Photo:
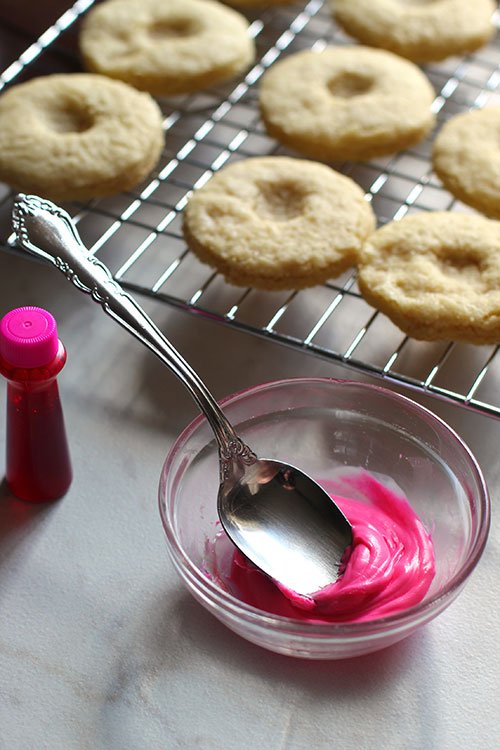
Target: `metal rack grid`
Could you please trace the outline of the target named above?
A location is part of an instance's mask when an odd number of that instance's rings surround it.
[[[194,95],[159,101],[165,117],[166,149],[155,173],[133,191],[83,204],[67,204],[85,244],[105,262],[126,289],[155,297],[185,310],[323,357],[363,372],[449,400],[491,415],[500,416],[500,366],[499,347],[474,346],[450,342],[428,343],[411,340],[365,302],[358,292],[354,270],[322,286],[294,292],[263,292],[231,286],[195,258],[183,243],[180,216],[192,190],[204,184],[219,169],[232,161],[258,155],[283,154],[288,152],[267,135],[259,119],[257,103],[258,82],[264,71],[279,57],[304,49],[352,43],[334,24],[324,0],[311,0],[286,7],[269,9],[249,16],[258,51],[258,62],[241,80]],[[334,166],[362,185],[381,225],[416,211],[437,210],[468,211],[438,184],[429,161],[432,136],[413,149],[363,164],[345,163]],[[500,103],[500,43],[498,39],[475,54],[424,67],[437,92],[434,107],[439,124],[460,111]],[[43,72],[80,69],[75,45],[80,17],[96,0],[79,0],[0,76],[0,89]],[[11,192],[0,185],[0,237],[5,246],[12,249],[13,239],[10,230]]]

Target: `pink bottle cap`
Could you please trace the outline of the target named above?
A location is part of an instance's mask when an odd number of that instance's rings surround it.
[[[0,322],[0,356],[13,367],[26,368],[34,368],[46,365],[53,360],[57,353],[59,345],[56,322],[52,314],[42,308],[27,306],[12,310],[4,316]]]

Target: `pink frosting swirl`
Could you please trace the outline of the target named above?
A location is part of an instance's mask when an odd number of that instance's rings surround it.
[[[335,495],[335,499],[353,526],[353,543],[348,553],[343,573],[335,582],[308,597],[300,596],[270,579],[238,552],[233,555],[230,579],[233,588],[242,600],[262,610],[275,614],[315,622],[347,622],[373,620],[405,610],[423,599],[435,574],[434,550],[431,537],[405,497],[394,492],[366,472],[347,479],[351,490],[365,499],[359,500]],[[321,482],[333,497],[331,483]]]

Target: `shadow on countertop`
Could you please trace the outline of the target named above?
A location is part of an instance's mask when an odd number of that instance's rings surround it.
[[[33,503],[23,501],[15,497],[8,486],[4,477],[0,484],[0,568],[19,544],[27,541],[36,530],[46,521],[57,502]]]

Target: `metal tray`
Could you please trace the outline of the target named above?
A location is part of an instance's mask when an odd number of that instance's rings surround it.
[[[500,360],[497,346],[479,347],[448,342],[422,343],[406,337],[382,315],[367,305],[358,292],[354,270],[322,286],[297,292],[263,292],[231,286],[201,263],[186,248],[182,238],[180,216],[193,188],[203,185],[215,171],[232,161],[257,155],[286,154],[286,150],[265,134],[256,105],[259,80],[266,68],[281,56],[306,48],[353,43],[334,24],[324,0],[312,0],[248,15],[258,50],[258,61],[243,79],[198,94],[159,101],[165,116],[166,149],[155,173],[132,192],[83,204],[73,203],[66,206],[77,222],[83,240],[108,266],[127,289],[152,296],[192,313],[204,315],[222,323],[342,363],[351,368],[449,400],[491,415],[500,416]],[[381,224],[414,212],[430,210],[469,211],[442,188],[433,174],[429,159],[432,137],[412,149],[364,164],[342,163],[334,166],[357,181],[365,190]],[[435,108],[439,124],[461,111],[500,103],[500,43],[498,38],[475,54],[424,67],[436,90]],[[79,0],[0,76],[0,89],[46,72],[67,72],[80,69],[76,43],[80,18],[95,0]],[[14,251],[10,227],[11,191],[0,184],[0,243]]]

